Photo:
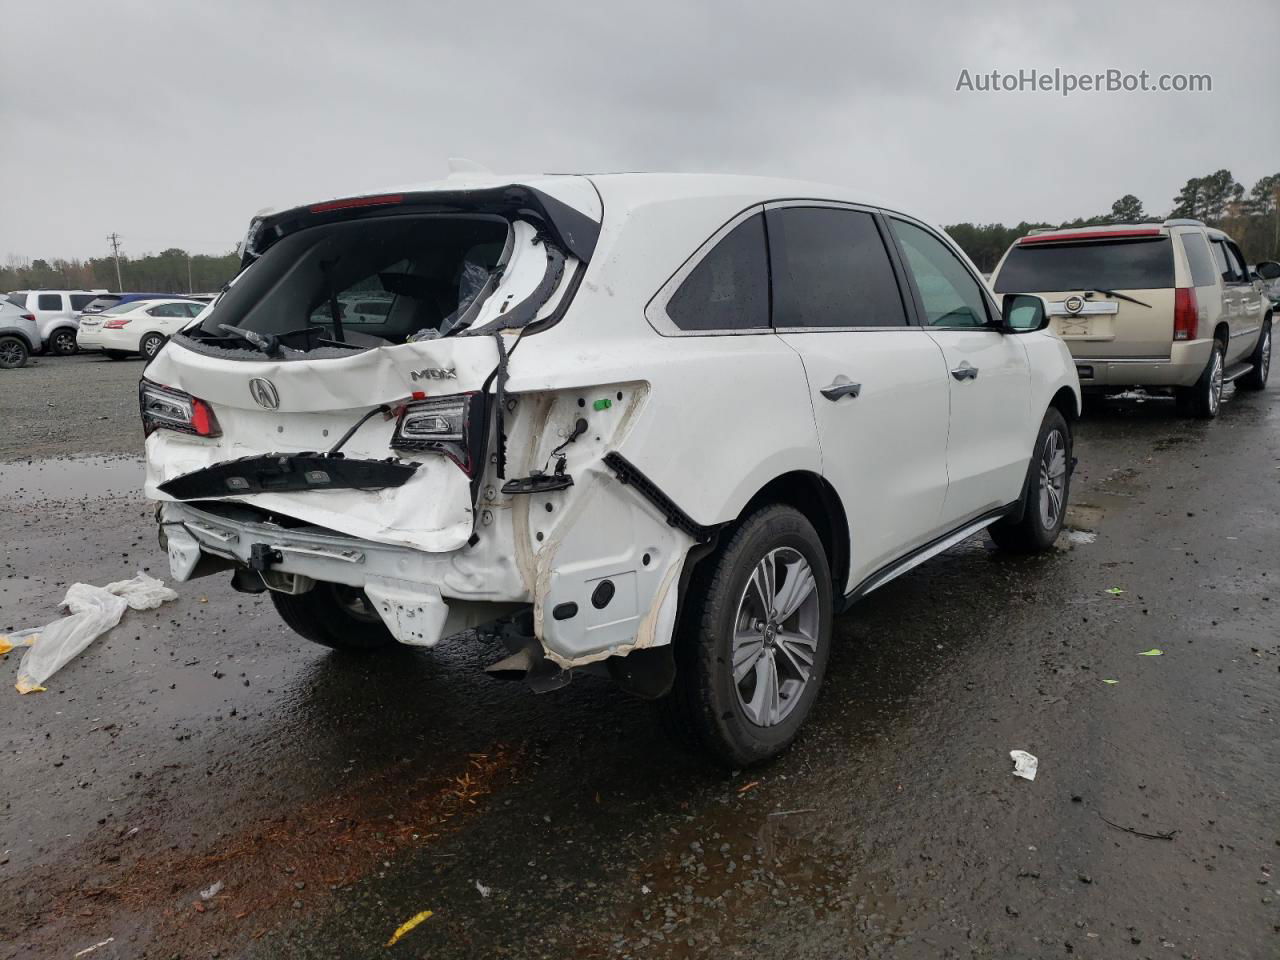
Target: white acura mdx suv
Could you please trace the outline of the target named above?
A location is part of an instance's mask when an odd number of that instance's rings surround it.
[[[467,627],[503,619],[510,656],[494,665],[545,691],[583,670],[603,673],[632,693],[665,701],[679,728],[733,766],[773,757],[792,740],[815,700],[828,658],[834,616],[865,594],[984,528],[1001,547],[1048,549],[1063,524],[1071,471],[1071,427],[1081,400],[1074,365],[1063,342],[1045,331],[1045,304],[1035,296],[1006,296],[1001,309],[957,246],[922,221],[833,187],[751,177],[640,174],[456,180],[282,210],[254,218],[242,248],[245,268],[209,312],[175,335],[147,367],[139,390],[147,453],[147,483],[176,580],[229,569],[239,590],[268,591],[283,620],[305,638],[339,649],[368,650],[397,642],[429,647]],[[354,302],[380,302],[386,310],[355,311]]]

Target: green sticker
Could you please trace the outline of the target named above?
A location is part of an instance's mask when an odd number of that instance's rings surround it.
[[[608,398],[594,400],[593,407],[594,411],[602,411],[611,407],[612,401]]]
[[[1102,682],[1109,685],[1114,685],[1120,682],[1116,679],[1103,679]]]
[[[1127,591],[1117,587],[1113,587],[1106,590],[1105,592],[1109,594],[1114,596],[1118,596],[1125,593]]]
[[[1153,648],[1149,650],[1141,652],[1137,655],[1154,657],[1155,656],[1163,656],[1163,651],[1158,648]]]

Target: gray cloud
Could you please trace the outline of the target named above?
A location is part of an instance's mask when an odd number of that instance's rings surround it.
[[[1066,8],[998,1],[979,10],[914,2],[860,4],[795,0],[769,5],[652,1],[641,4],[324,2],[271,4],[226,0],[218,4],[53,2],[9,6],[0,76],[0,121],[7,136],[0,163],[0,254],[83,256],[103,253],[105,233],[118,231],[134,254],[174,246],[213,253],[233,246],[254,209],[443,176],[447,156],[464,155],[502,171],[646,169],[741,171],[803,177],[855,186],[939,222],[1067,218],[1104,211],[1117,196],[1134,191],[1152,211],[1166,210],[1184,179],[1228,165],[1243,183],[1280,169],[1274,64],[1280,9],[1270,0],[1237,4],[1228,13],[1189,2],[1076,3]],[[1211,94],[956,93],[959,72],[1056,68],[1084,73],[1110,68],[1213,74]]]

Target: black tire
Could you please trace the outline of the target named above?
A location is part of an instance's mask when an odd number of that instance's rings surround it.
[[[27,345],[21,338],[14,336],[0,336],[0,369],[14,369],[24,367],[29,357],[29,351]]]
[[[168,339],[161,334],[157,333],[149,333],[142,338],[139,345],[140,352],[144,360],[150,361],[159,351]]]
[[[829,654],[833,615],[832,582],[825,550],[811,523],[790,506],[774,505],[760,509],[742,521],[712,555],[701,562],[691,578],[675,636],[676,676],[672,692],[661,704],[667,725],[676,736],[695,742],[732,769],[772,759],[791,745],[818,694]],[[807,584],[799,559],[803,559],[815,585],[779,625],[772,614],[767,623],[747,616],[761,596],[753,587],[753,576],[767,558],[774,572],[774,602],[786,602],[788,585]],[[744,675],[734,682],[735,637],[752,632],[752,640],[737,646]],[[771,722],[761,724],[748,713],[759,694],[758,711],[777,710]],[[806,680],[801,682],[803,657],[812,655]],[[751,702],[743,704],[744,684],[751,689]],[[760,677],[773,676],[772,684]],[[772,688],[774,699],[764,694]],[[781,693],[792,690],[784,701]],[[761,634],[756,647],[754,633]]]
[[[46,352],[56,356],[70,356],[76,354],[79,348],[76,339],[76,330],[69,328],[61,328],[52,332],[47,343]]]
[[[1046,412],[1037,437],[1024,486],[1020,518],[1000,520],[987,528],[992,539],[1002,549],[1026,553],[1046,551],[1052,547],[1063,527],[1070,491],[1072,452],[1072,435],[1066,420],[1058,409],[1051,407]]]
[[[1271,343],[1272,325],[1270,319],[1265,320],[1256,345],[1249,358],[1249,362],[1253,364],[1253,369],[1248,373],[1238,378],[1235,382],[1242,390],[1259,391],[1266,387],[1269,374],[1271,354]]]
[[[291,595],[270,590],[271,599],[277,611],[287,626],[306,639],[333,649],[352,652],[367,652],[393,645],[396,641],[368,600],[362,589],[322,582],[306,593]]]
[[[1219,340],[1215,340],[1210,357],[1204,370],[1194,386],[1190,387],[1178,388],[1175,393],[1178,410],[1182,415],[1203,419],[1212,419],[1216,417],[1220,409],[1225,363],[1225,345]]]
[[[125,359],[129,356],[128,352],[116,350],[104,350],[103,353],[109,359],[113,361],[117,361]]]

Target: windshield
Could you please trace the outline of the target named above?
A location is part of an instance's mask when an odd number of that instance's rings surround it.
[[[224,330],[226,324],[259,335],[303,334],[287,344],[297,349],[312,349],[324,341],[367,347],[447,334],[461,327],[472,312],[468,309],[491,290],[507,246],[510,224],[498,216],[467,217],[431,215],[360,219],[304,229],[275,243],[222,295],[200,323],[185,332],[190,336],[236,349],[252,349],[242,336]]]
[[[1077,290],[1133,290],[1174,287],[1174,265],[1171,245],[1167,236],[1152,239],[1104,242],[1016,245],[1011,249],[996,278],[994,290],[998,293],[1025,292],[1029,293]]]

